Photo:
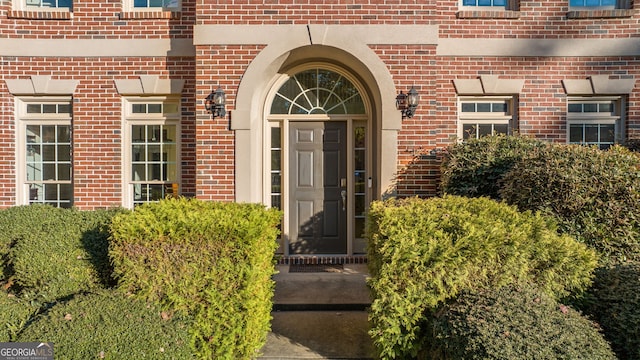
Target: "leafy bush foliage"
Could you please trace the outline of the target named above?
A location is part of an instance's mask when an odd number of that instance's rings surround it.
[[[597,260],[594,252],[568,236],[558,234],[554,223],[548,218],[530,213],[521,213],[514,207],[485,198],[467,198],[449,195],[444,197],[424,200],[415,198],[372,203],[368,216],[368,261],[371,275],[370,284],[373,296],[370,318],[372,328],[370,333],[382,358],[409,358],[417,355],[423,343],[421,326],[424,321],[424,314],[464,290],[503,286],[512,283],[527,281],[538,284],[546,291],[558,297],[582,291],[589,285]]]
[[[504,174],[508,172],[518,160],[525,158],[527,154],[537,149],[547,147],[547,143],[527,137],[497,135],[468,140],[450,146],[447,151],[447,155],[444,159],[442,166],[441,188],[444,193],[472,197],[486,196],[495,199],[499,198],[500,183]]]
[[[583,306],[583,311],[593,317],[603,327],[606,337],[610,342],[619,359],[624,360],[640,359],[640,264],[629,263],[627,264],[619,264],[615,266],[599,268],[596,272],[596,276],[592,287],[586,297],[586,306]]]
[[[190,320],[162,311],[157,307],[114,292],[99,291],[95,293],[77,295],[67,302],[59,302],[28,325],[16,339],[21,342],[31,342],[36,341],[53,342],[56,359],[187,359],[193,358],[189,343],[188,325]]]
[[[3,229],[0,243],[5,244],[4,248],[10,250],[5,252],[4,271],[6,280],[16,283],[24,298],[37,298],[41,301],[51,301],[87,290],[100,288],[108,285],[111,275],[108,253],[108,222],[119,210],[82,211],[56,208],[45,205],[31,205],[11,208],[0,211],[0,223]]]
[[[518,162],[504,177],[500,194],[502,198],[524,210],[539,210],[556,217],[561,231],[568,233],[595,249],[601,254],[604,263],[614,263],[629,260],[640,260],[640,158],[626,149],[616,146],[607,151],[576,145],[557,145],[538,149],[530,154],[526,160]]]
[[[179,198],[141,205],[130,213],[113,218],[110,254],[119,283],[118,287],[143,299],[160,302],[165,308],[186,313],[196,319],[190,330],[192,344],[198,358],[250,359],[264,344],[269,327],[273,293],[274,253],[277,247],[276,239],[281,216],[280,212],[254,204],[221,203]]]
[[[15,337],[23,328],[32,316],[36,314],[39,309],[38,305],[30,303],[19,298],[14,295],[3,290],[0,290],[0,342],[8,342],[15,341]]]
[[[430,319],[428,328],[431,332],[428,343],[427,358],[435,360],[479,359],[529,359],[533,360],[548,359],[617,359],[595,324],[570,307],[561,304],[545,293],[527,285],[522,286],[506,286],[499,289],[484,290],[477,293],[465,293],[449,304],[442,306]]]

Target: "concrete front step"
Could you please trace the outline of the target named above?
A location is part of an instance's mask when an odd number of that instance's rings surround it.
[[[272,330],[268,336],[266,345],[262,348],[262,356],[257,359],[263,360],[322,359],[348,359],[352,360],[373,359],[374,355],[373,346],[368,331],[367,312],[361,311],[348,311],[344,312],[326,311],[284,311],[273,313]]]
[[[262,351],[260,360],[325,359],[341,359],[358,360],[374,358],[373,344],[369,335],[368,314],[367,309],[371,303],[370,292],[366,282],[368,275],[366,264],[344,264],[343,270],[326,273],[290,273],[288,265],[278,265],[278,274],[273,277],[276,283],[274,298],[274,307],[272,325],[272,330]]]

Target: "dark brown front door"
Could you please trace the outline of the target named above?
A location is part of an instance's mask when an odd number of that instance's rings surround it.
[[[339,121],[335,122],[290,122],[290,150],[289,154],[290,178],[290,213],[289,245],[291,254],[346,254],[347,250],[347,182],[346,122]]]

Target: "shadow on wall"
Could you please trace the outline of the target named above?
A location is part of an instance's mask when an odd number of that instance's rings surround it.
[[[414,153],[408,160],[400,158],[400,161],[407,161],[405,166],[398,170],[394,179],[395,189],[391,189],[384,193],[384,198],[395,196],[400,198],[405,197],[416,197],[426,198],[440,195],[441,166],[445,153],[440,150],[422,150]]]

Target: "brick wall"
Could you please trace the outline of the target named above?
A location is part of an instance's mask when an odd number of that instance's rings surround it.
[[[194,25],[235,24],[239,25],[258,24],[282,25],[293,24],[417,24],[439,25],[439,38],[601,39],[638,37],[639,5],[632,4],[630,10],[621,12],[569,14],[568,1],[553,0],[533,2],[520,1],[517,10],[501,14],[460,12],[456,1],[407,2],[376,0],[361,4],[352,0],[306,1],[253,0],[220,2],[184,0],[181,13],[153,12],[136,14],[123,10],[119,1],[107,2],[75,0],[72,16],[49,15],[43,19],[36,13],[12,11],[11,1],[0,1],[0,38],[79,39],[143,39],[192,38]],[[229,117],[213,119],[203,111],[202,99],[219,84],[227,91],[228,110],[233,111],[236,91],[246,69],[265,46],[257,45],[196,46],[195,58],[164,57],[148,58],[46,58],[0,57],[0,79],[23,79],[33,75],[49,75],[54,79],[79,79],[73,103],[75,205],[87,209],[120,205],[122,196],[121,179],[121,98],[114,86],[114,79],[131,79],[143,75],[186,80],[182,101],[182,148],[183,194],[209,200],[233,201],[235,134],[229,128]],[[633,57],[450,57],[437,55],[437,45],[371,45],[372,49],[386,65],[398,90],[408,91],[414,85],[421,95],[421,103],[414,118],[404,119],[398,137],[398,191],[401,196],[436,194],[439,160],[430,155],[432,150],[446,147],[456,135],[457,125],[456,94],[452,79],[475,79],[482,75],[497,75],[501,78],[526,79],[518,100],[519,132],[552,141],[564,141],[566,134],[566,95],[562,86],[562,79],[582,79],[599,74],[639,78],[640,59]],[[14,102],[4,83],[0,83],[0,208],[15,204],[15,148]],[[640,137],[640,100],[638,90],[629,96],[627,137]]]

